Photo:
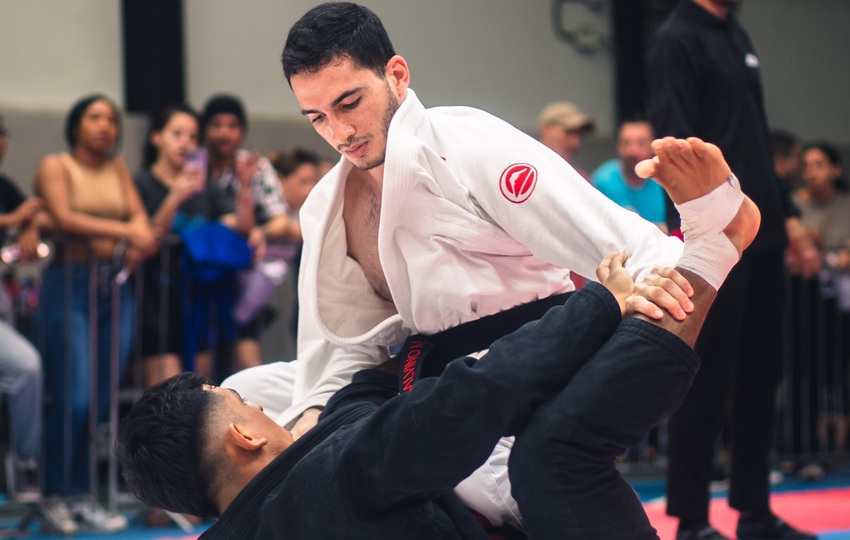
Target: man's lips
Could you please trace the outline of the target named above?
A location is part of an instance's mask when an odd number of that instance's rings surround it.
[[[357,158],[362,156],[366,152],[368,142],[364,141],[364,142],[351,146],[345,149],[345,153],[351,157]]]

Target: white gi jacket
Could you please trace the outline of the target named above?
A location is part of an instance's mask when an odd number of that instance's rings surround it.
[[[661,233],[656,226],[610,201],[573,170],[560,156],[509,124],[482,111],[465,107],[424,108],[411,89],[392,120],[388,136],[378,241],[379,256],[394,303],[385,302],[371,288],[360,265],[348,256],[342,215],[344,183],[352,166],[344,157],[312,191],[300,214],[304,237],[299,289],[298,365],[292,405],[277,421],[288,426],[308,407],[321,406],[359,370],[379,364],[388,357],[387,346],[399,343],[412,332],[430,334],[521,304],[574,289],[569,270],[591,278],[603,257],[619,250],[630,254],[627,266],[636,278],[656,266],[673,266],[681,254],[682,242]]]

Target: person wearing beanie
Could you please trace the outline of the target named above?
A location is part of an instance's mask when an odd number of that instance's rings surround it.
[[[256,223],[249,236],[249,242],[255,249],[255,259],[261,266],[264,256],[266,243],[289,240],[294,233],[286,214],[286,206],[276,173],[270,162],[259,154],[242,148],[248,125],[245,109],[239,97],[220,93],[210,98],[203,108],[202,121],[202,140],[207,152],[208,178],[219,186],[236,209],[249,205],[253,210]],[[244,323],[237,320],[237,338],[234,369],[238,371],[246,367],[259,365],[263,362],[258,338],[264,312],[260,311],[250,320]]]

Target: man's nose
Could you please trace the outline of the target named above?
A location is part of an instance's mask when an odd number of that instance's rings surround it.
[[[331,120],[331,129],[335,140],[341,143],[344,143],[354,135],[355,131],[354,127],[348,122],[340,120]]]

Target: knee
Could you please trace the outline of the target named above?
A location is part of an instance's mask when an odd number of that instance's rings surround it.
[[[29,392],[35,387],[40,387],[43,378],[41,358],[36,349],[21,336],[20,342],[10,346],[0,361],[4,370],[8,375],[10,386],[13,392],[25,387]]]
[[[597,432],[578,419],[551,414],[537,417],[518,435],[511,453],[509,470],[512,484],[533,486],[543,481],[551,481],[556,475],[559,482],[566,482],[573,485],[580,482],[582,478],[607,470],[624,450],[603,432]]]
[[[23,377],[35,384],[41,385],[43,379],[42,362],[41,356],[35,348],[30,345],[25,350],[25,352],[20,355],[20,364]]]

